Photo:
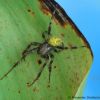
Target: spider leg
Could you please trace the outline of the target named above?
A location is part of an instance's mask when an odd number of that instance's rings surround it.
[[[51,20],[49,23],[48,30],[48,35],[51,35],[51,30],[52,20],[55,14],[55,10],[54,10],[52,15]]]
[[[63,50],[72,49],[70,50],[81,48],[88,47],[86,46],[78,46],[66,47],[62,46],[58,46],[53,50],[58,53],[59,52]]]
[[[52,15],[51,19],[48,26],[48,30],[43,32],[42,34],[42,38],[46,41],[48,40],[51,34],[51,30],[52,20],[54,16],[55,12],[55,9]]]
[[[33,51],[37,49],[40,44],[41,43],[35,42],[33,42],[29,44],[26,49],[22,52],[22,56],[25,61],[25,57],[29,54],[33,52]]]
[[[48,35],[51,35],[51,26],[52,22],[50,21],[48,28]]]
[[[37,49],[37,47],[35,48],[30,49],[30,46],[34,44],[30,43],[32,44],[28,45],[28,46],[24,51],[22,54],[22,57],[19,59],[21,60],[19,60],[6,72],[0,79],[1,80],[5,78],[17,65],[23,60],[25,60],[26,56],[31,53],[33,53],[31,52]],[[35,44],[33,45],[37,45],[39,43],[36,44],[34,41]]]
[[[0,79],[1,80],[5,78],[16,66],[20,63],[22,59],[25,59],[25,56],[22,56],[20,60],[19,60],[7,71]]]
[[[52,68],[52,64],[54,59],[54,55],[51,54],[50,57],[51,59],[48,67],[49,73],[49,85],[50,83],[51,74]]]
[[[60,52],[65,49],[63,42],[61,46],[57,46],[54,48],[54,52],[56,52],[56,53]]]
[[[33,52],[35,50],[37,50],[37,47],[29,50],[24,51],[22,54],[22,58],[25,62],[26,55],[27,56]]]
[[[42,38],[46,41],[48,40],[50,35],[51,35],[51,23],[52,25],[51,20],[48,27],[48,30],[43,32],[42,34]],[[51,19],[52,19],[52,18],[51,17]]]
[[[31,48],[32,50],[32,46],[38,46],[41,44],[37,42],[33,42],[29,44],[23,52],[24,53],[26,51],[30,51]],[[33,47],[33,48],[34,48],[35,47]]]
[[[16,66],[20,63],[20,60],[18,61],[6,72],[0,79],[1,80],[5,78]]]
[[[42,72],[43,72],[43,70],[48,62],[49,58],[50,57],[47,57],[45,62],[42,66],[40,70],[35,78],[32,83],[28,84],[28,86],[32,86],[40,77]]]

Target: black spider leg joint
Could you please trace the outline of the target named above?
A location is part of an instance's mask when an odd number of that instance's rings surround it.
[[[6,72],[0,79],[1,80],[5,78],[17,65],[19,65],[22,60],[25,60],[26,56],[27,56],[35,50],[37,50],[37,46],[41,44],[36,42],[35,42],[31,42],[33,43],[30,43],[27,47],[22,53],[22,57],[19,59],[21,60],[19,60]],[[32,48],[32,46],[33,46],[33,47]]]

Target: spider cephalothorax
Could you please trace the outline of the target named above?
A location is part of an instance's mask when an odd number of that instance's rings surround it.
[[[36,51],[38,55],[41,55],[39,56],[45,59],[45,61],[40,70],[37,74],[37,75],[33,81],[33,82],[28,85],[30,86],[36,82],[39,78],[40,77],[43,70],[47,63],[49,62],[48,66],[49,72],[49,82],[50,84],[50,79],[52,67],[52,65],[54,57],[54,53],[57,53],[63,51],[61,50],[74,49],[80,48],[76,46],[72,47],[68,48],[70,47],[65,47],[63,42],[61,38],[57,37],[52,37],[51,34],[51,28],[52,22],[51,24],[52,19],[55,13],[53,13],[53,15],[52,15],[50,23],[49,22],[48,30],[43,32],[42,35],[42,36],[44,40],[42,43],[34,42],[30,43],[27,47],[22,53],[22,55],[21,59],[14,64],[8,71],[8,72],[3,75],[0,79],[1,80],[9,74],[20,62],[26,58],[26,56],[27,56],[32,53],[34,52],[32,51]],[[85,46],[79,46],[82,47],[87,47]]]

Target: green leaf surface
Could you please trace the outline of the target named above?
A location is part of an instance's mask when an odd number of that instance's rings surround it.
[[[21,57],[23,51],[27,46],[29,44],[34,41],[40,42],[42,43],[43,41],[42,36],[42,32],[46,31],[48,29],[48,25],[50,21],[52,13],[55,8],[57,12],[52,21],[52,31],[51,29],[52,36],[63,38],[62,39],[65,45],[69,47],[74,46],[80,47],[81,46],[86,46],[86,48],[79,48],[71,50],[72,49],[65,50],[60,53],[54,53],[54,62],[52,67],[52,71],[50,87],[48,87],[48,66],[46,66],[41,76],[37,82],[30,87],[27,86],[27,82],[28,83],[32,82],[35,77],[41,66],[38,62],[39,58],[40,59],[42,60],[42,64],[44,63],[44,59],[43,59],[35,52],[27,57],[25,61],[23,61],[6,77],[2,80],[0,80],[0,100],[68,100],[69,95],[70,96],[75,96],[79,87],[86,76],[90,68],[92,61],[92,57],[93,57],[91,49],[87,41],[79,30],[69,17],[67,15],[61,7],[53,0],[0,0],[0,77],[6,73]]]

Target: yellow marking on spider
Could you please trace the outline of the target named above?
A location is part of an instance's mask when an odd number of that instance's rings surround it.
[[[62,42],[61,38],[55,37],[51,37],[48,42],[50,45],[55,46],[59,46],[63,43]]]

